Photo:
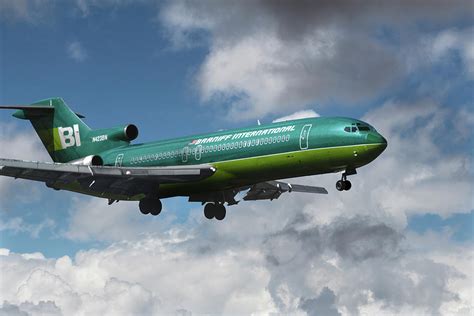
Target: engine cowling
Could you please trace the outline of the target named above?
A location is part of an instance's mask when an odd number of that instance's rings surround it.
[[[103,166],[103,160],[100,156],[96,155],[91,155],[89,156],[83,157],[83,158],[72,161],[70,163],[78,165],[100,166]]]
[[[110,129],[107,134],[110,140],[111,139],[125,141],[131,141],[137,138],[139,133],[139,131],[137,127],[133,124],[129,124],[124,127],[119,127]]]

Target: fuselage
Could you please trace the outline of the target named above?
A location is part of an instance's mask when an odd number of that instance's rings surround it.
[[[214,175],[200,182],[181,184],[162,184],[159,189],[160,198],[175,196],[183,196],[210,191],[218,191],[241,187],[264,181],[352,170],[359,168],[373,161],[387,146],[387,140],[368,124],[357,119],[320,117],[288,121],[240,129],[222,131],[167,140],[121,147],[100,153],[105,165],[125,166],[134,167],[209,164],[215,167],[216,171]]]

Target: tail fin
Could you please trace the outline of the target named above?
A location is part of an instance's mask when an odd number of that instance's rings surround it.
[[[36,102],[28,106],[4,106],[0,108],[7,109],[17,109],[13,116],[20,119],[29,120],[46,148],[54,162],[70,162],[87,156],[94,155],[109,149],[129,144],[129,139],[119,138],[109,139],[105,136],[104,142],[95,142],[96,136],[102,133],[106,135],[110,130],[100,130],[92,131],[81,119],[82,115],[74,113],[66,104],[62,98],[51,98]],[[129,126],[127,126],[124,131],[126,133]]]

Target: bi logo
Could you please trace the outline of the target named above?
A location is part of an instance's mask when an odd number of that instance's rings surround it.
[[[74,123],[73,127],[58,127],[58,132],[61,144],[62,149],[65,149],[69,147],[76,146],[78,147],[81,146],[81,140],[80,136],[79,125]]]

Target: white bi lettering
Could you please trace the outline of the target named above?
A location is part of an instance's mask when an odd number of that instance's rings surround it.
[[[81,146],[81,140],[80,136],[79,125],[74,123],[73,127],[58,127],[58,131],[62,149],[65,149],[69,147],[76,146],[78,147]]]

